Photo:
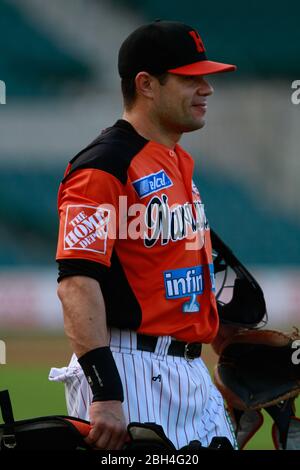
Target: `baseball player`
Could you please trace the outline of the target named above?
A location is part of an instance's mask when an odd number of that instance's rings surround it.
[[[120,48],[118,64],[124,102],[124,113],[121,119],[105,130],[89,145],[70,161],[60,187],[58,200],[60,223],[57,257],[59,267],[58,294],[63,306],[65,330],[75,352],[68,367],[50,370],[50,380],[65,382],[68,413],[91,421],[92,429],[87,438],[88,443],[99,449],[121,449],[127,439],[127,423],[132,422],[154,422],[162,426],[167,436],[178,449],[195,439],[207,447],[214,436],[225,436],[234,444],[233,433],[224,409],[222,397],[213,384],[201,356],[202,343],[212,343],[218,334],[219,322],[214,291],[214,275],[209,227],[200,193],[192,181],[194,160],[178,143],[182,134],[204,127],[208,98],[214,92],[205,75],[235,70],[235,66],[208,60],[201,37],[193,27],[177,22],[157,21],[139,28],[129,35]]]

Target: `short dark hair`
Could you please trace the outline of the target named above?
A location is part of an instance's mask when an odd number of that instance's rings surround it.
[[[121,81],[121,87],[124,103],[125,109],[130,110],[134,104],[134,103],[136,99],[136,92],[135,77],[131,77],[129,78],[122,78]],[[160,84],[163,85],[166,83],[168,75],[169,75],[167,71],[163,73],[158,75],[154,74],[151,74],[156,78],[157,78]]]

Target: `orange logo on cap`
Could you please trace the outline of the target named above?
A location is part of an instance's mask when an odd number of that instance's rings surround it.
[[[205,52],[205,48],[202,40],[198,32],[197,32],[193,30],[189,32],[190,35],[193,39],[196,45],[197,49],[197,51],[201,53],[201,52]]]

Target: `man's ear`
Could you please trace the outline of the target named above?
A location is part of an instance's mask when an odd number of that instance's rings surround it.
[[[148,98],[152,99],[154,95],[154,92],[155,78],[148,73],[146,72],[139,72],[136,76],[135,80],[136,90],[137,94],[140,95],[145,96],[143,97]]]

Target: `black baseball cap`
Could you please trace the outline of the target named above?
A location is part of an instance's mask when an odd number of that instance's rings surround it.
[[[198,32],[193,28],[180,22],[163,21],[157,20],[157,21],[141,26],[130,34],[120,47],[118,61],[118,67],[119,73],[122,78],[126,78],[135,77],[138,72],[145,71],[151,74],[160,74],[166,72],[182,75],[205,75],[236,70],[237,66],[208,60],[206,54],[203,42]]]

